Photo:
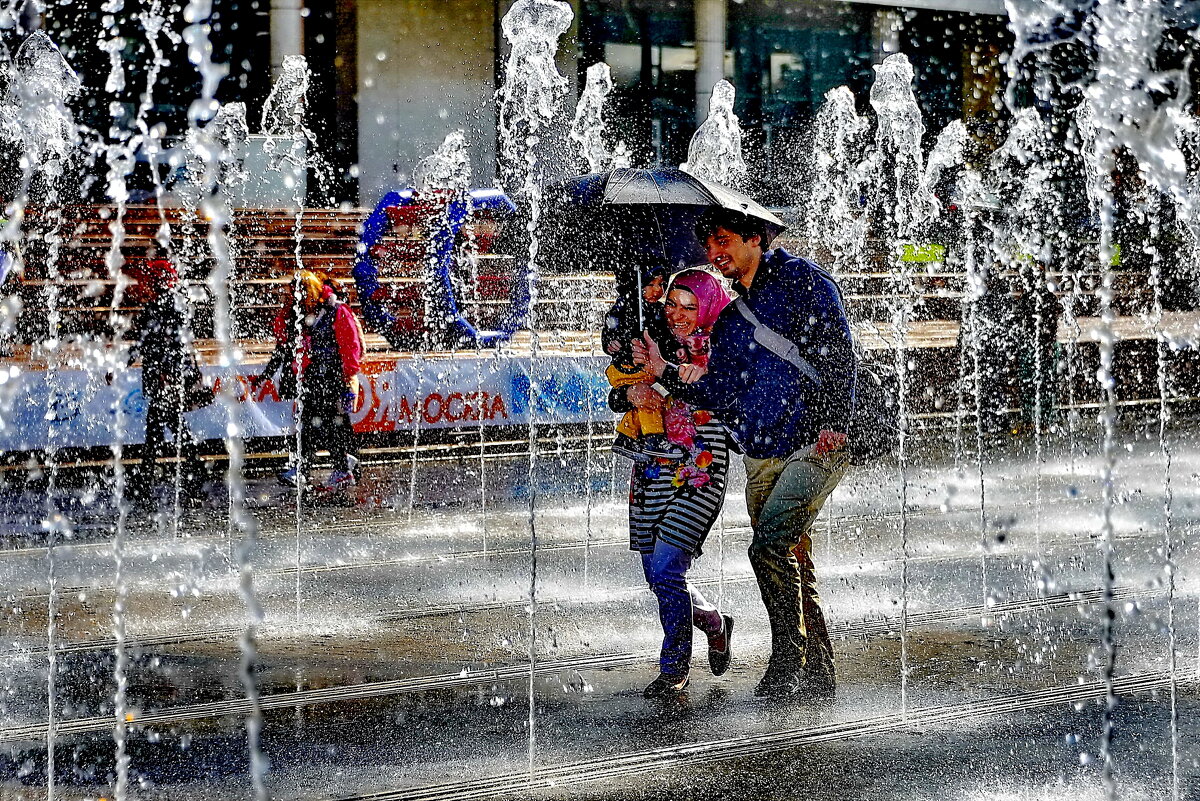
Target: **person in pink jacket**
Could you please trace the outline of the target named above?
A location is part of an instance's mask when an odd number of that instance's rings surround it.
[[[338,283],[306,270],[298,276],[297,294],[301,313],[298,382],[300,409],[300,461],[280,474],[280,481],[292,486],[306,482],[316,452],[324,448],[330,452],[333,470],[324,487],[325,491],[339,491],[356,484],[355,468],[359,460],[350,416],[358,397],[360,365],[364,352],[362,328],[355,314],[341,298]],[[291,308],[284,310],[276,320],[276,335],[282,347],[289,347],[296,334]]]

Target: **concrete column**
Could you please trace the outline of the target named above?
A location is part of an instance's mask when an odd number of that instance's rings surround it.
[[[582,92],[583,86],[580,67],[580,48],[579,39],[581,19],[584,12],[583,5],[583,0],[568,0],[574,13],[572,25],[559,41],[558,62],[560,70],[570,81],[570,88],[564,103],[571,110]]]
[[[31,33],[45,28],[45,20],[46,12],[42,9],[41,4],[28,2],[21,7],[18,20],[18,32]]]
[[[481,44],[492,42],[495,20],[493,3],[476,0],[357,0],[358,152],[360,201],[372,207],[386,192],[405,188],[417,163],[441,144],[447,134],[459,128],[466,130],[475,187],[489,185],[496,160],[494,103],[495,85],[493,49]]]
[[[707,116],[713,85],[724,77],[724,64],[726,45],[727,13],[726,0],[695,0],[696,54],[696,115],[697,123],[703,122]]]
[[[875,12],[872,28],[872,36],[873,58],[874,63],[882,63],[888,56],[900,52],[900,37],[899,33],[903,24],[903,19],[900,13],[893,9],[880,9]]]
[[[285,57],[291,55],[304,55],[303,35],[304,0],[270,0],[270,51],[272,78],[278,77]]]

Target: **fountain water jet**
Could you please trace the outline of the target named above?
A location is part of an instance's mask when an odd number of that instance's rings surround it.
[[[845,86],[828,91],[814,121],[814,143],[809,180],[811,187],[804,209],[803,232],[808,251],[818,262],[826,265],[835,276],[844,270],[865,268],[867,245],[867,222],[861,201],[863,176],[859,173],[858,162],[864,145],[862,141],[867,129],[867,120],[857,115],[854,96]]]
[[[697,129],[689,144],[688,161],[680,165],[680,169],[702,178],[738,189],[744,189],[748,176],[748,169],[742,154],[742,137],[740,123],[734,109],[736,90],[728,81],[722,80],[713,86],[707,118]]]
[[[569,4],[560,0],[517,0],[501,21],[502,32],[512,47],[500,91],[500,127],[503,179],[506,186],[517,186],[529,205],[527,279],[529,283],[530,309],[529,405],[528,520],[530,540],[528,719],[528,773],[531,781],[535,772],[536,738],[535,680],[537,655],[537,633],[536,629],[538,532],[536,516],[536,470],[538,446],[536,417],[538,337],[533,311],[536,307],[536,279],[538,271],[538,244],[537,231],[540,214],[541,189],[538,176],[540,132],[557,117],[568,81],[559,72],[553,60],[558,40],[568,29],[575,15]]]
[[[413,172],[414,196],[432,206],[432,211],[422,216],[421,225],[425,248],[423,268],[424,286],[431,288],[444,286],[438,273],[441,267],[439,252],[446,243],[443,238],[449,236],[451,210],[454,203],[467,203],[466,218],[470,220],[471,212],[469,190],[471,178],[471,166],[464,133],[460,130],[451,132],[434,152],[420,161]],[[416,355],[417,395],[422,394],[430,352],[453,344],[455,336],[450,298],[435,290],[423,294],[424,309],[421,353]],[[418,418],[414,416],[413,424],[408,496],[408,519],[411,523],[417,487],[418,458],[421,430]],[[445,283],[453,290],[452,280],[448,275]],[[472,267],[476,272],[476,292],[478,286],[477,267],[473,262]],[[482,490],[482,465],[481,461],[481,494]],[[484,546],[486,551],[486,532]]]
[[[921,231],[932,204],[924,201],[920,188],[923,174],[921,140],[924,126],[912,87],[913,69],[905,56],[896,53],[874,68],[878,76],[870,91],[870,102],[877,115],[874,151],[866,158],[867,174],[875,176],[874,199],[868,203],[873,225],[887,235],[885,240],[895,247],[914,241]],[[899,534],[902,558],[900,621],[901,646],[900,691],[901,715],[907,715],[909,667],[908,663],[909,547],[908,516],[908,388],[909,360],[905,343],[912,313],[913,281],[909,264],[897,249],[884,255],[898,285],[892,311],[892,335],[894,339],[894,361],[899,391],[896,399],[899,434],[897,455],[899,503]]]
[[[216,108],[215,93],[227,69],[211,61],[212,45],[210,38],[211,6],[206,0],[191,0],[185,11],[185,18],[192,22],[183,32],[191,61],[197,66],[201,80],[201,96],[188,110],[189,129],[196,130],[201,141],[208,140],[208,146],[199,151],[209,156],[205,160],[205,185],[213,187],[201,203],[209,222],[207,240],[214,258],[214,265],[208,279],[216,300],[215,332],[220,343],[222,366],[227,368],[237,363],[238,355],[230,326],[232,315],[228,286],[233,277],[233,264],[225,233],[231,214],[216,181],[222,159],[228,160],[231,155],[208,130],[209,114]],[[245,723],[251,785],[255,801],[266,801],[268,796],[265,782],[268,766],[261,747],[262,709],[254,672],[258,654],[258,628],[263,618],[254,583],[253,559],[257,545],[257,524],[244,510],[245,489],[242,477],[244,458],[237,417],[237,403],[232,382],[227,382],[217,399],[227,417],[225,443],[228,455],[227,479],[230,530],[242,534],[235,551],[238,568],[238,591],[246,612],[246,624],[239,642],[240,655],[239,677],[250,707]]]
[[[59,257],[62,240],[58,185],[78,143],[73,115],[67,104],[82,88],[77,76],[48,35],[35,31],[21,45],[13,58],[5,101],[0,107],[0,137],[20,148],[21,179],[18,193],[4,214],[9,220],[2,232],[3,241],[20,241],[25,210],[31,196],[36,196],[51,211],[44,221],[38,220],[39,233],[45,240],[47,326],[45,339],[38,345],[46,364],[45,382],[48,390],[47,420],[54,420],[59,413],[62,334],[61,326]],[[71,526],[59,511],[57,497],[58,471],[58,438],[49,436],[46,451],[46,486],[42,525],[46,535],[46,555],[48,590],[46,603],[47,695],[47,798],[53,799],[56,791],[58,702],[57,619],[59,605],[56,546]]]
[[[606,140],[606,125],[603,114],[605,100],[614,88],[608,64],[602,62],[591,66],[587,70],[585,88],[578,101],[570,135],[571,140],[579,146],[581,156],[589,172],[599,172],[631,166],[630,158],[624,141],[618,141],[610,148]]]

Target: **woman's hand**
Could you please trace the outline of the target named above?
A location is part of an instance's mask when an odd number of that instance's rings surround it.
[[[663,396],[646,384],[634,384],[627,387],[626,392],[627,401],[637,408],[654,411],[661,411],[665,406],[665,400]]]
[[[646,332],[642,342],[634,341],[632,347],[634,363],[644,367],[656,377],[661,377],[667,365],[657,344]]]
[[[678,376],[681,381],[686,384],[691,384],[696,382],[706,374],[706,369],[696,364],[685,363],[678,367]]]

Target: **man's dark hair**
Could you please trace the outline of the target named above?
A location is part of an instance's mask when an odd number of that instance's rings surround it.
[[[695,235],[702,245],[710,236],[714,235],[719,228],[723,228],[745,239],[755,236],[760,237],[762,248],[766,249],[768,242],[767,230],[765,222],[757,218],[732,210],[721,208],[710,208],[701,214],[694,227]]]

